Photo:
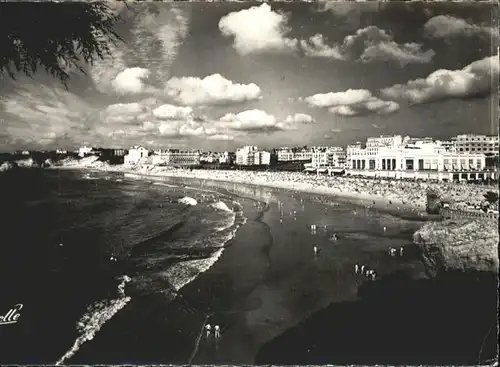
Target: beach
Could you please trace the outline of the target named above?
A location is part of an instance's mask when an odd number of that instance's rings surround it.
[[[265,172],[267,178],[292,177],[299,185],[286,181],[276,183],[249,179],[248,173],[235,172],[241,183],[225,172],[195,172],[181,169],[170,175],[155,172],[108,170],[71,167],[68,173],[76,175],[98,194],[102,183],[121,186],[122,194],[133,188],[134,220],[139,221],[146,211],[156,215],[168,214],[160,207],[168,203],[158,201],[161,195],[196,198],[199,202],[188,210],[197,213],[206,199],[241,205],[242,220],[233,238],[223,244],[223,251],[200,268],[179,264],[176,273],[164,271],[178,260],[159,260],[177,254],[172,245],[184,237],[182,227],[175,225],[165,231],[161,222],[145,222],[142,237],[149,226],[160,234],[123,249],[113,274],[128,274],[132,280],[124,286],[123,305],[99,311],[99,326],[81,335],[77,350],[69,349],[74,342],[60,335],[58,344],[45,350],[44,361],[53,363],[67,351],[67,362],[73,364],[258,364],[372,363],[422,364],[471,362],[470,354],[478,350],[485,329],[491,319],[492,294],[488,276],[483,276],[480,287],[468,287],[469,280],[460,277],[448,282],[429,280],[418,248],[413,243],[413,235],[424,223],[432,218],[413,206],[378,197],[335,196],[324,188],[314,186],[316,176],[276,176]],[[469,308],[457,308],[457,312],[473,312],[483,316],[473,334],[465,338],[466,330],[439,323],[439,315],[446,315],[451,300]],[[429,347],[418,355],[416,335],[427,338],[425,334],[447,336],[446,331],[472,345],[455,355],[443,346],[433,352]],[[363,264],[377,272],[376,282],[354,272],[354,264]],[[196,262],[214,251],[200,249],[181,253]],[[221,337],[205,336],[204,327],[208,324],[221,326]],[[72,329],[71,318],[77,323],[81,309],[72,316],[65,313],[64,330]],[[404,256],[390,257],[387,252],[391,247],[404,249]],[[396,339],[386,339],[372,336],[388,329]],[[473,296],[481,300],[475,309],[463,301]],[[137,236],[133,227],[120,229],[116,223],[114,230]],[[433,301],[439,294],[442,301],[439,314]],[[337,347],[332,354],[327,340],[336,340]],[[35,362],[40,354],[33,354],[22,361]],[[463,300],[455,292],[464,284]],[[189,282],[182,281],[184,276],[194,271]],[[353,331],[363,337],[347,338]],[[492,350],[488,340],[485,349],[487,354]],[[455,293],[446,288],[452,283]],[[152,191],[157,199],[148,198]],[[418,294],[418,303],[411,295]],[[320,250],[315,256],[314,245]],[[311,232],[313,223],[318,228]]]
[[[498,187],[493,185],[477,185],[460,183],[415,181],[345,176],[332,176],[309,174],[298,172],[275,172],[259,171],[255,172],[236,170],[210,170],[174,168],[139,164],[135,166],[119,165],[110,165],[106,163],[97,161],[97,157],[88,157],[78,161],[70,161],[63,164],[63,168],[78,169],[91,169],[110,172],[124,172],[149,176],[191,178],[239,183],[243,183],[317,194],[332,196],[365,206],[375,206],[392,210],[415,213],[422,213],[426,211],[427,194],[430,190],[436,192],[440,198],[448,203],[451,209],[466,210],[471,207],[479,207],[487,202],[484,196],[488,191],[498,192]]]
[[[346,203],[321,203],[318,196],[262,187],[197,180],[163,178],[161,182],[189,187],[201,187],[206,190],[221,189],[237,194],[247,220],[227,246],[219,260],[198,278],[181,289],[177,298],[163,309],[134,302],[107,323],[91,342],[84,345],[70,362],[84,364],[93,362],[110,363],[241,364],[253,364],[260,348],[268,342],[330,304],[357,299],[357,287],[367,281],[363,276],[355,275],[353,269],[356,262],[369,264],[382,276],[402,267],[419,279],[424,273],[423,265],[412,253],[411,235],[422,223],[417,215],[410,221],[370,209],[365,209]],[[408,256],[398,260],[388,258],[387,251],[390,246],[405,246]],[[221,326],[222,338],[205,337],[202,327],[208,323]],[[131,320],[130,316],[137,307],[149,310],[140,322]],[[316,234],[311,234],[310,223],[316,223],[319,229]],[[322,249],[317,257],[311,249],[315,244]],[[333,233],[339,235],[336,243],[330,240]],[[279,221],[283,212],[283,222]]]

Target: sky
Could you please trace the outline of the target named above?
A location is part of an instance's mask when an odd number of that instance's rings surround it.
[[[116,148],[126,148],[138,144],[151,148],[203,149],[217,151],[232,150],[243,145],[256,145],[263,148],[312,145],[344,146],[373,136],[396,134],[444,139],[463,133],[498,134],[498,25],[494,23],[498,9],[487,3],[346,3],[183,2],[175,3],[109,4],[121,18],[115,29],[124,40],[111,47],[112,55],[84,67],[86,74],[71,69],[67,88],[41,70],[31,79],[18,74],[15,81],[0,73],[0,152],[24,149],[74,149],[83,145]]]

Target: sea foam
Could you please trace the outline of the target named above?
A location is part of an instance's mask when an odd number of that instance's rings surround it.
[[[130,282],[131,278],[126,275],[122,275],[120,284],[118,286],[118,298],[110,300],[103,300],[96,302],[89,307],[88,307],[87,311],[77,323],[77,329],[80,333],[80,335],[75,341],[73,345],[56,363],[56,365],[61,365],[75,354],[85,342],[93,339],[96,334],[106,322],[110,319],[129,302],[131,298],[125,295],[125,287],[126,283]]]
[[[178,200],[178,203],[194,206],[198,204],[197,200],[193,199],[195,198],[187,197],[187,196]]]
[[[232,212],[232,211],[224,202],[220,201],[217,202],[210,205],[212,208],[228,212]]]

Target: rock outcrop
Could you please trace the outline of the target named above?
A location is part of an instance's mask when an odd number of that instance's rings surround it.
[[[424,263],[430,276],[435,276],[448,270],[469,271],[473,270],[493,272],[498,273],[499,264],[498,253],[499,234],[497,221],[493,219],[477,218],[478,219],[448,220],[437,222],[428,222],[414,234],[413,240],[421,249]]]

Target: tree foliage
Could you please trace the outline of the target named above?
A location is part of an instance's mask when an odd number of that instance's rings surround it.
[[[497,192],[489,191],[485,194],[484,195],[485,199],[491,204],[497,203],[499,199],[499,195]]]
[[[439,214],[441,206],[441,202],[440,195],[436,190],[428,189],[426,193],[426,212],[429,214]]]
[[[122,40],[115,31],[113,26],[121,19],[103,2],[1,2],[0,7],[0,74],[7,74],[15,80],[15,73],[23,73],[31,78],[38,69],[44,69],[52,76],[59,79],[66,85],[69,78],[68,67],[75,67],[83,73],[82,62],[91,64],[97,57],[102,59],[106,54],[110,54],[110,42],[115,43]]]

